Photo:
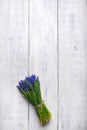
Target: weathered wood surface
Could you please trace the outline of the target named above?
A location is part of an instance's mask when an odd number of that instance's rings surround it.
[[[85,0],[38,0],[32,0],[26,1],[18,0],[0,0],[0,130],[43,130],[41,129],[50,130],[87,130],[87,92],[86,88],[87,84],[87,72],[86,68],[87,64],[87,18],[87,1]],[[17,81],[23,78],[27,75],[34,73],[38,75],[40,79],[41,83],[41,87],[43,99],[47,100],[46,104],[52,113],[52,119],[47,126],[41,127],[34,109],[30,104],[28,104],[19,92],[16,87]]]
[[[27,36],[28,28],[28,17],[27,0],[26,2],[19,0],[20,1],[16,0],[12,1],[13,0],[0,0],[0,130],[28,130],[28,104],[21,95],[18,91],[16,87],[18,81],[26,75],[27,75],[28,71],[28,34]]]
[[[59,0],[58,10],[59,22],[59,68],[59,130],[87,130],[87,1],[85,0]]]
[[[31,73],[35,73],[40,76],[39,77],[41,82],[41,87],[43,98],[45,101],[47,98],[47,102],[46,103],[48,107],[52,113],[52,119],[48,125],[44,128],[46,130],[50,129],[51,130],[55,129],[56,130],[57,130],[57,86],[57,63],[57,1],[55,0],[33,0],[31,1],[30,2],[30,50],[29,55],[29,71],[31,75]],[[42,130],[43,128],[40,126],[34,111],[32,107],[30,105],[29,114],[29,129],[35,130]]]

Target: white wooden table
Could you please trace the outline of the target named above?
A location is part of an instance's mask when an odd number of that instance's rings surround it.
[[[87,130],[87,0],[25,0],[0,0],[0,130],[62,130]],[[52,113],[52,119],[47,126],[43,127],[40,126],[37,116],[33,107],[29,104],[26,101],[19,92],[16,86],[18,81],[28,75],[34,73],[39,75],[41,83],[41,88],[44,101],[47,99],[46,104]]]

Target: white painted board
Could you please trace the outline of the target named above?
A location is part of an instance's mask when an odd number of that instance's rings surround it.
[[[86,0],[59,0],[58,8],[59,26],[59,130],[87,130],[87,4]]]
[[[29,34],[30,38],[29,39],[30,43],[29,62],[29,70],[30,74],[33,73],[37,74],[39,77],[40,78],[42,95],[44,100],[47,100],[46,104],[51,112],[52,114],[52,118],[48,124],[44,127],[40,126],[37,116],[32,106],[29,107],[29,129],[35,130],[43,130],[41,129],[49,130],[47,129],[53,130],[53,129],[57,130],[57,86],[57,68],[58,70],[57,63],[57,23],[57,1],[55,0],[31,0],[30,3],[30,36]]]
[[[26,74],[27,76],[28,68],[28,32],[28,25],[27,21],[28,17],[27,1],[17,0],[11,1],[13,0],[0,0],[0,130],[28,130],[28,104],[24,99],[16,87],[18,80],[22,79]]]

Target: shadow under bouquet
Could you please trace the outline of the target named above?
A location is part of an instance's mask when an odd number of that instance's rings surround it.
[[[41,126],[42,125],[46,125],[51,118],[51,114],[47,107],[46,106],[44,102],[44,100],[42,100],[41,92],[40,87],[40,82],[38,77],[35,76],[37,75],[31,75],[30,77],[26,77],[25,79],[18,82],[19,84],[17,86],[19,90],[28,102],[29,102],[33,105],[35,109],[37,114],[40,121]]]

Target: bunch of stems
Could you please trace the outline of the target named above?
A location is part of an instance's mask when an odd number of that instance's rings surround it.
[[[51,114],[47,107],[46,106],[43,100],[42,99],[40,86],[40,82],[38,77],[35,76],[37,75],[33,75],[29,77],[27,77],[23,80],[20,81],[18,86],[17,86],[19,90],[26,99],[27,101],[31,103],[34,107],[38,116],[39,120],[40,120],[40,124],[42,125],[46,125],[51,118]]]

